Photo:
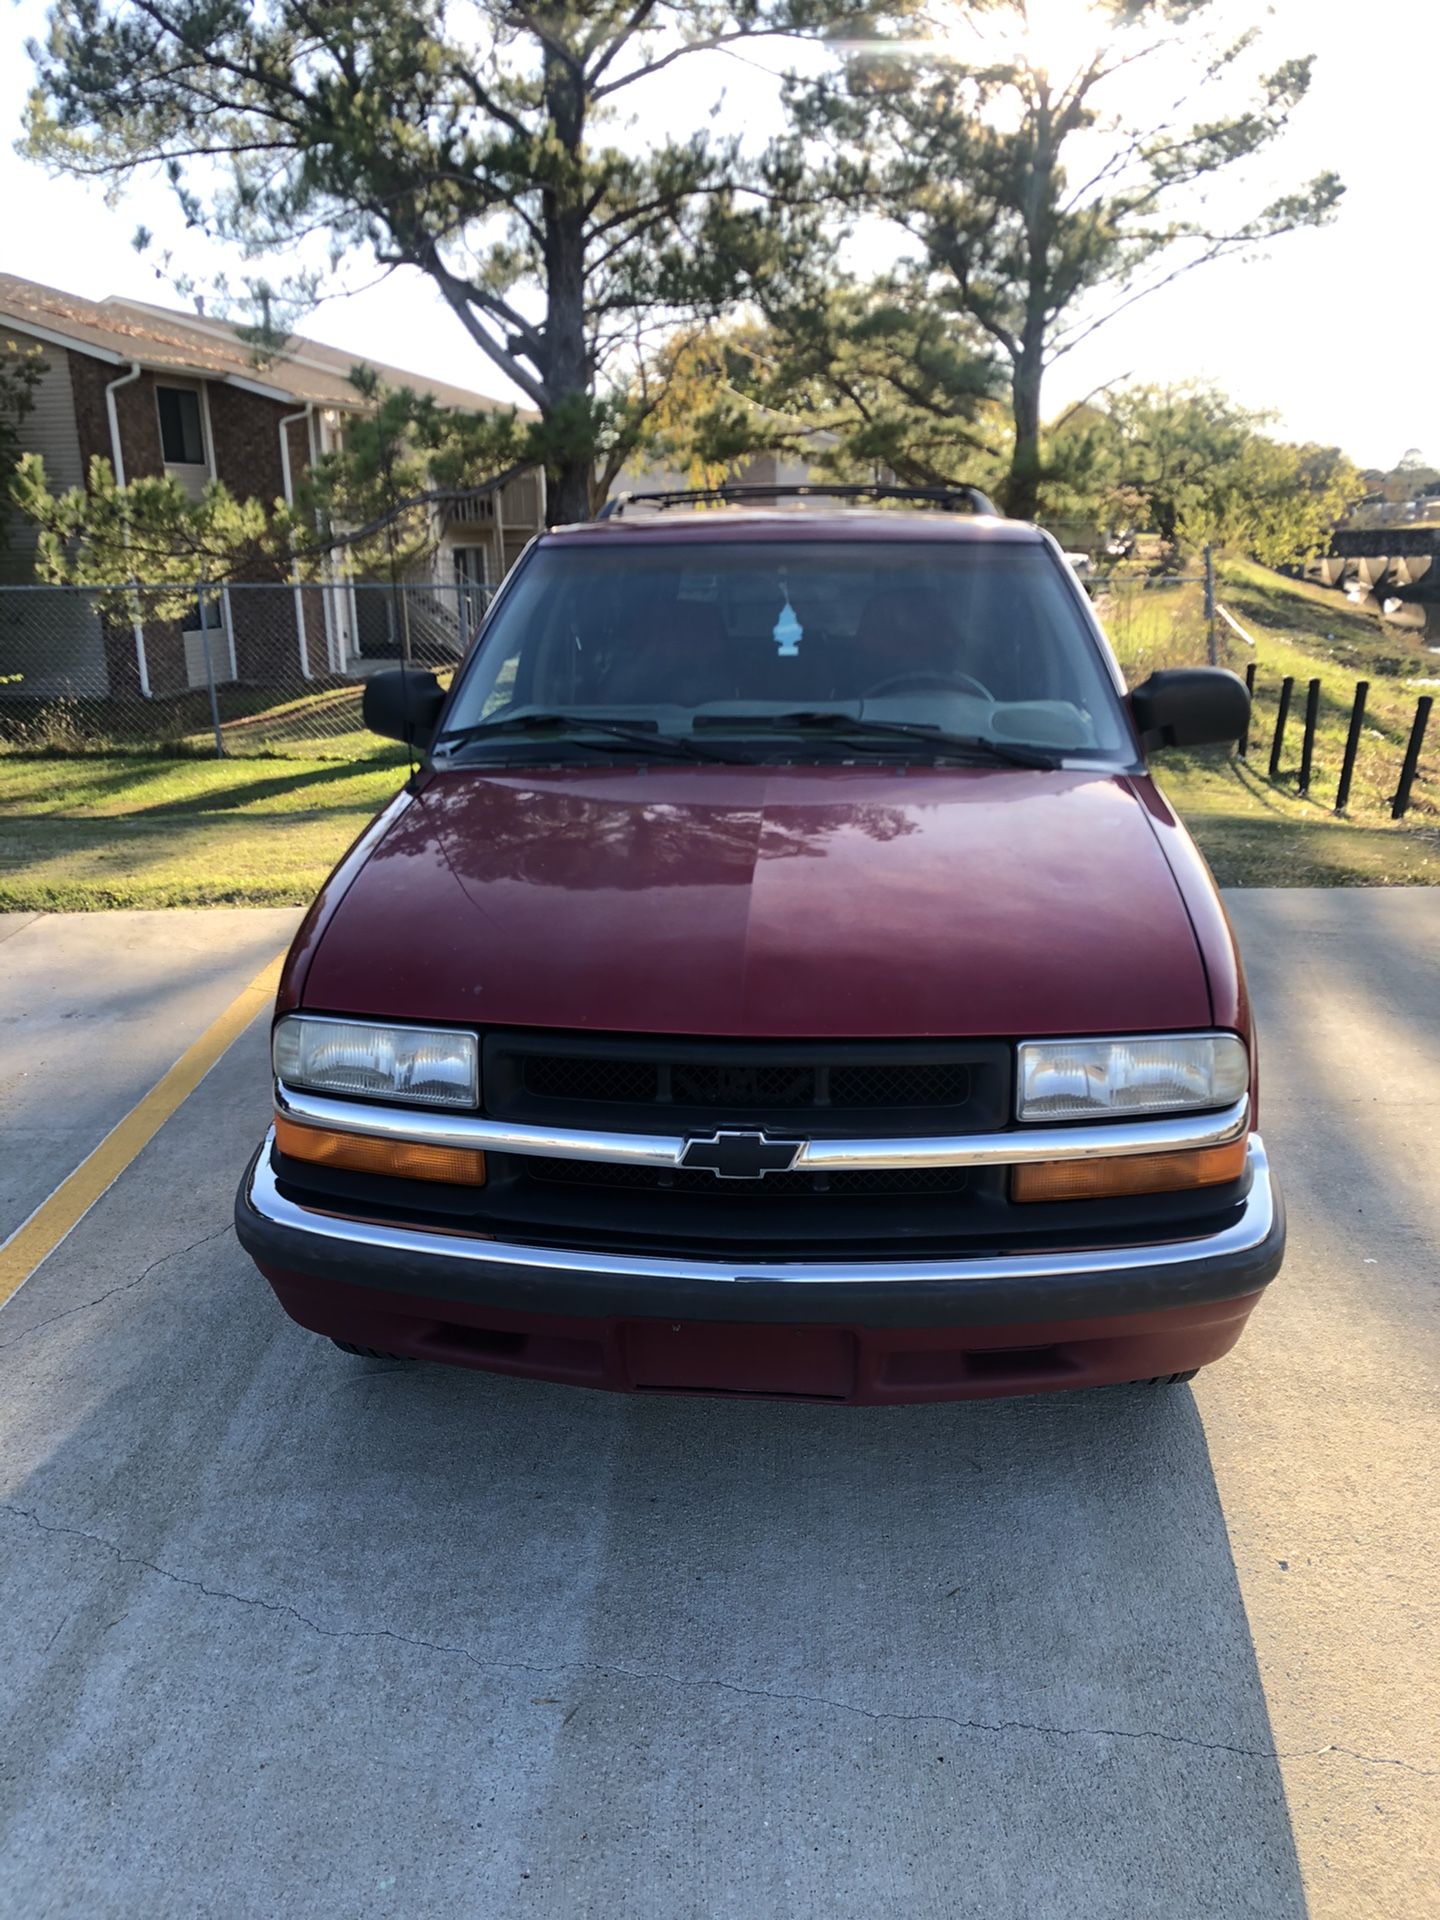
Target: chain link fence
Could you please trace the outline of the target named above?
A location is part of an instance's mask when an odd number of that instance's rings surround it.
[[[238,584],[204,588],[0,586],[0,745],[80,751],[158,747],[231,755],[292,753],[307,758],[362,759],[391,751],[361,725],[361,691],[369,674],[404,662],[449,675],[464,654],[483,615],[490,590],[477,582]]]
[[[360,724],[361,687],[369,673],[404,662],[448,674],[464,654],[488,603],[490,588],[469,582],[234,584],[216,588],[0,586],[0,745],[80,751],[161,747],[234,756],[291,752],[304,757],[360,759],[391,751]],[[1219,658],[1233,665],[1240,646],[1206,614],[1200,577],[1114,577],[1085,582],[1125,664],[1137,679],[1153,666],[1205,660],[1215,632]]]
[[[1202,574],[1152,574],[1115,572],[1107,575],[1081,576],[1103,627],[1132,685],[1153,669],[1185,665],[1220,664],[1238,670],[1251,651],[1227,626],[1214,599],[1213,588]]]

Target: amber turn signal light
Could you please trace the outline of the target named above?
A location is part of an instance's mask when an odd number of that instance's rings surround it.
[[[1047,1161],[1015,1166],[1011,1174],[1011,1198],[1017,1202],[1047,1202],[1180,1191],[1227,1183],[1242,1176],[1248,1143],[1244,1136],[1229,1145],[1193,1150],[1086,1160]]]
[[[395,1141],[298,1124],[277,1113],[275,1119],[276,1142],[282,1155],[336,1169],[408,1179],[477,1186],[486,1183],[485,1155],[478,1150]]]

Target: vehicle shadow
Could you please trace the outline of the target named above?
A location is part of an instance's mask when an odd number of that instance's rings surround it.
[[[1306,1907],[1267,1712],[1197,1409],[1189,1390],[1120,1389],[1043,1399],[844,1414],[793,1406],[664,1401],[622,1404],[615,1412],[602,1541],[590,1569],[583,1638],[556,1687],[565,1709],[531,1849],[557,1915],[602,1892],[619,1902],[634,1865],[630,1837],[643,1830],[682,1855],[695,1845],[710,1862],[708,1896],[674,1912],[1076,1914],[1304,1914]],[[648,1768],[627,1763],[637,1744],[655,1753]]]

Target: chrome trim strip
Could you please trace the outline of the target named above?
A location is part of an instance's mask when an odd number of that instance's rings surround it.
[[[851,1261],[699,1260],[543,1247],[350,1219],[301,1207],[280,1194],[271,1163],[272,1131],[255,1163],[244,1200],[250,1211],[267,1222],[332,1242],[381,1250],[422,1260],[437,1257],[487,1267],[602,1278],[695,1281],[724,1285],[769,1281],[808,1285],[976,1280],[1064,1279],[1180,1266],[1200,1259],[1242,1255],[1263,1246],[1275,1223],[1275,1199],[1260,1135],[1251,1135],[1247,1163],[1253,1180],[1236,1222],[1216,1234],[1146,1245],[931,1260]]]
[[[1140,1153],[1197,1149],[1228,1144],[1243,1136],[1248,1129],[1249,1103],[1247,1095],[1221,1112],[1133,1122],[1096,1122],[1060,1127],[1027,1127],[1022,1131],[940,1138],[812,1140],[803,1147],[795,1163],[796,1170],[810,1171],[958,1166],[990,1166],[1064,1160],[1094,1160]]]
[[[681,1137],[632,1133],[594,1133],[507,1123],[449,1111],[356,1103],[295,1089],[277,1080],[275,1097],[278,1111],[295,1122],[397,1142],[561,1158],[585,1159],[668,1168],[676,1167],[687,1142]]]
[[[1008,1165],[1038,1161],[1089,1160],[1149,1152],[1192,1150],[1229,1144],[1247,1132],[1249,1113],[1248,1094],[1224,1111],[1140,1121],[1096,1122],[973,1135],[809,1140],[794,1161],[795,1171],[823,1171]],[[679,1168],[689,1142],[689,1136],[544,1128],[437,1110],[354,1103],[276,1084],[278,1111],[295,1122],[400,1142],[664,1168]]]

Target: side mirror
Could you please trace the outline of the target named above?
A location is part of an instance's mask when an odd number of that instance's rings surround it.
[[[1188,747],[1228,743],[1244,735],[1250,716],[1250,695],[1243,681],[1226,669],[1207,667],[1158,670],[1130,692],[1131,709],[1145,748]]]
[[[429,748],[446,695],[433,674],[423,669],[404,668],[375,674],[365,682],[362,697],[362,715],[365,728],[384,737],[397,740],[420,752]]]

